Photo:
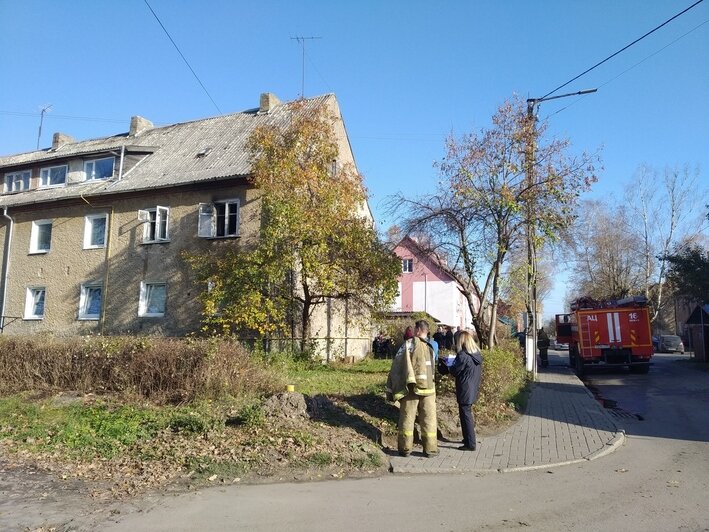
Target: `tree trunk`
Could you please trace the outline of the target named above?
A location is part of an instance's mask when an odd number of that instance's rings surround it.
[[[312,304],[308,298],[304,298],[303,306],[301,316],[301,332],[302,334],[300,342],[300,348],[301,352],[305,352],[307,345],[307,343],[310,338],[310,316]]]

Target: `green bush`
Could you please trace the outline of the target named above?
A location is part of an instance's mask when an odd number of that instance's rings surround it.
[[[241,408],[235,419],[238,424],[243,425],[249,428],[255,428],[261,426],[265,423],[265,416],[263,410],[259,404],[250,404]]]
[[[517,343],[506,341],[491,349],[483,350],[483,366],[479,396],[475,406],[476,420],[482,424],[490,423],[494,424],[513,415],[515,410],[521,407],[528,376],[523,363],[523,359]],[[437,384],[437,394],[442,395],[453,395],[455,391],[454,379],[450,377],[442,377]]]
[[[491,349],[483,351],[484,362],[480,392],[478,404],[481,409],[486,406],[503,405],[512,402],[526,385],[527,374],[520,351],[516,343],[509,342],[501,344]]]
[[[201,412],[190,410],[176,410],[170,417],[169,426],[173,431],[194,434],[204,434],[208,432],[223,427],[223,420],[210,413]]]

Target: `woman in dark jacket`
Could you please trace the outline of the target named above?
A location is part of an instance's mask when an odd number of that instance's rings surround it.
[[[449,367],[442,361],[438,364],[439,370],[442,374],[450,373],[455,377],[457,401],[459,405],[459,413],[463,435],[463,446],[459,447],[460,450],[475,451],[476,447],[475,426],[474,417],[472,411],[472,406],[478,398],[481,376],[483,359],[479,349],[472,335],[466,331],[460,331],[456,345],[457,354],[453,364]]]

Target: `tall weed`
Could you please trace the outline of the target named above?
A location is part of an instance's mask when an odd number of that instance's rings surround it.
[[[282,388],[284,383],[275,373],[256,361],[239,343],[225,339],[182,339],[151,337],[70,337],[35,336],[31,337],[0,337],[0,395],[32,390],[75,390],[87,393],[114,393],[137,396],[158,403],[182,403],[200,399],[208,399],[247,394],[266,394]]]

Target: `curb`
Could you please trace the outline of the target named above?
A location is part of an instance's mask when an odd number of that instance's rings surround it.
[[[612,440],[606,443],[604,447],[592,453],[583,459],[589,461],[594,460],[605,456],[613,452],[623,445],[625,441],[625,431],[620,428],[615,434]]]
[[[594,460],[610,454],[625,443],[625,431],[619,430],[610,441],[605,444],[603,448],[593,452],[582,458],[560,462],[508,468],[503,468],[495,470],[486,470],[489,471],[497,471],[501,473],[508,473],[530,471],[542,469],[570,465],[582,463]]]

